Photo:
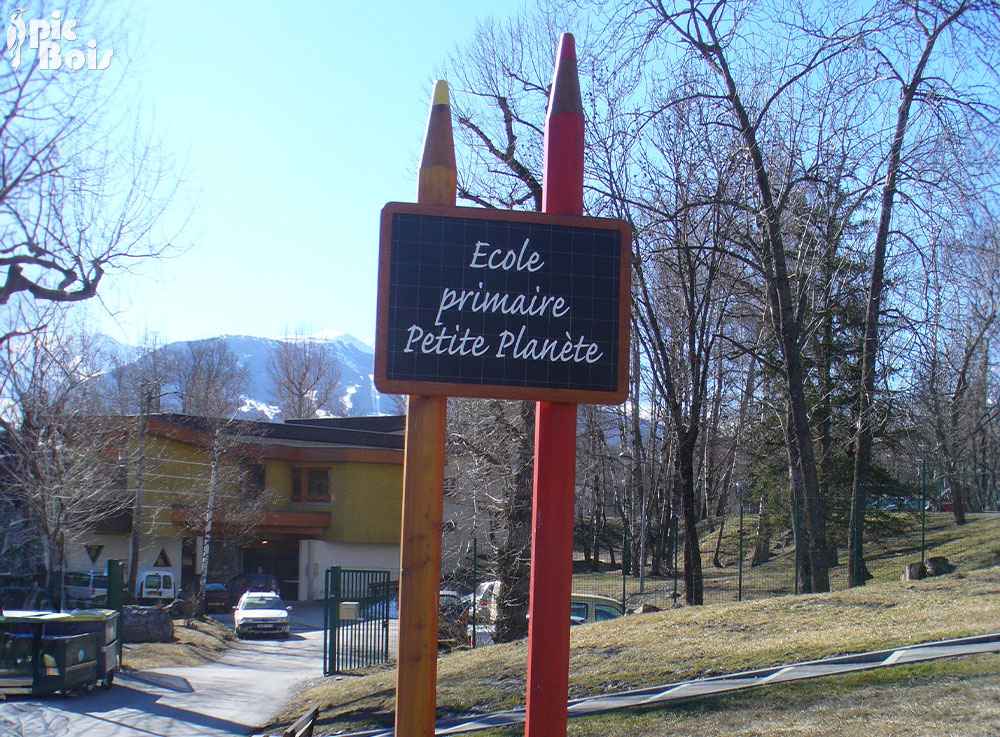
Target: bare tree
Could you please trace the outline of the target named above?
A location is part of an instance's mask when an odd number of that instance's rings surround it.
[[[183,413],[230,420],[240,408],[249,377],[248,372],[222,338],[187,342],[187,351],[176,357],[171,370],[172,376]]]
[[[447,443],[449,466],[456,470],[448,476],[453,479],[456,491],[468,498],[472,497],[481,518],[476,534],[481,534],[494,562],[493,573],[501,583],[497,606],[498,615],[494,637],[502,642],[523,638],[527,633],[530,560],[534,405],[528,402],[509,402],[497,400],[454,400],[449,401],[449,423]]]
[[[172,370],[183,413],[199,416],[205,426],[203,431],[208,438],[210,461],[207,469],[207,482],[203,489],[200,484],[192,484],[190,491],[196,507],[202,509],[202,516],[197,525],[203,533],[202,564],[198,599],[203,603],[210,562],[216,507],[223,499],[220,489],[224,482],[226,459],[242,442],[233,418],[241,405],[248,381],[248,372],[222,338],[187,343],[187,352],[176,359]]]
[[[338,398],[337,389],[341,376],[340,366],[335,353],[330,346],[309,340],[299,335],[275,342],[272,347],[267,362],[267,372],[272,384],[271,400],[277,404],[284,418],[309,419],[317,417],[322,413],[337,415],[343,414],[342,402]]]
[[[917,408],[922,426],[931,429],[929,443],[933,445],[935,458],[943,463],[945,477],[951,490],[955,522],[964,525],[967,501],[966,484],[961,471],[963,464],[972,465],[977,440],[997,418],[1000,411],[991,399],[983,366],[989,364],[988,347],[997,334],[1000,297],[997,288],[1000,266],[994,243],[987,239],[985,243],[973,245],[959,241],[932,244],[926,263],[924,294],[928,321],[918,336],[920,362],[917,374],[919,385]]]
[[[129,544],[128,578],[127,587],[131,592],[136,590],[140,553],[150,525],[144,506],[144,494],[147,476],[147,452],[150,416],[161,411],[162,400],[170,395],[168,365],[156,337],[147,333],[135,353],[113,356],[105,388],[109,415],[116,417],[123,432],[123,457],[126,482],[131,471],[133,482],[129,490],[132,502],[132,526]]]
[[[977,188],[975,180],[991,176],[995,163],[985,166],[979,141],[994,141],[1000,124],[1000,99],[995,95],[1000,69],[989,50],[1000,41],[1000,8],[991,0],[960,0],[956,2],[909,2],[880,4],[876,9],[883,31],[868,37],[877,72],[874,84],[888,89],[878,99],[899,99],[887,149],[876,171],[882,178],[877,230],[874,238],[865,324],[851,519],[849,585],[864,585],[863,531],[866,488],[871,479],[876,369],[880,344],[879,327],[889,249],[895,243],[912,240],[893,233],[892,223],[901,195],[920,218],[934,218],[934,209],[921,194],[950,192],[968,200]]]
[[[121,498],[108,492],[114,487],[121,443],[115,427],[108,424],[100,414],[95,380],[101,368],[94,343],[86,334],[70,332],[62,318],[49,319],[46,330],[7,339],[2,345],[2,393],[12,404],[0,420],[7,452],[8,494],[27,519],[39,543],[47,576],[46,586],[56,599],[59,588],[57,575],[64,567],[66,545],[93,529],[94,524],[119,513],[125,505]]]
[[[140,260],[160,256],[172,247],[171,238],[160,231],[161,220],[177,191],[177,180],[170,175],[170,166],[140,126],[138,112],[123,102],[123,79],[128,66],[126,35],[120,32],[121,13],[109,3],[64,5],[63,18],[78,20],[77,26],[116,50],[107,69],[72,72],[46,69],[35,52],[14,35],[10,53],[17,55],[19,64],[3,64],[0,73],[0,98],[5,115],[0,120],[0,265],[6,272],[0,287],[0,304],[7,307],[0,342],[38,326],[20,322],[19,303],[25,300],[46,303],[76,302],[94,298],[105,275],[130,271]],[[30,10],[11,13],[11,32],[37,14]]]

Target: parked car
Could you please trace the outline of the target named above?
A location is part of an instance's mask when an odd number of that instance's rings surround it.
[[[230,603],[229,592],[226,586],[220,582],[208,582],[205,587],[205,605],[206,611],[226,611],[231,607]]]
[[[921,498],[894,494],[880,494],[876,495],[868,495],[867,504],[868,509],[877,510],[888,513],[907,512],[919,512],[921,508]]]
[[[604,596],[573,593],[571,600],[571,618],[578,624],[606,621],[620,617],[624,615],[620,601]]]
[[[954,512],[954,501],[950,489],[945,489],[937,500],[929,500],[924,508],[928,511]],[[966,512],[972,512],[971,507],[967,499],[964,499],[963,505]]]
[[[467,605],[463,602],[460,594],[453,590],[440,590],[439,595],[438,644],[439,649],[450,649],[467,642],[466,631],[467,619]]]
[[[105,571],[70,571],[63,574],[63,587],[66,604],[70,606],[84,608],[101,606],[105,605],[107,594],[108,579]]]
[[[274,634],[286,639],[290,632],[290,622],[289,613],[293,608],[285,604],[275,592],[253,592],[247,591],[240,599],[234,611],[234,627],[237,638],[242,638],[251,634]]]
[[[928,502],[926,509],[929,511],[954,512],[954,500],[950,498],[942,499],[936,502]],[[966,512],[972,512],[971,507],[968,501],[964,499],[963,505]]]
[[[571,597],[570,620],[572,625],[577,625],[594,622],[600,622],[622,617],[624,613],[620,601],[604,596],[572,593]],[[488,645],[493,644],[494,621],[479,623],[476,629],[476,646]],[[473,628],[470,623],[467,627],[467,632],[471,642]]]
[[[478,623],[494,623],[498,615],[497,609],[500,586],[500,580],[483,581],[477,585],[473,601],[473,611]]]
[[[38,599],[44,595],[42,589],[45,579],[44,574],[22,574],[0,573],[0,607],[12,610],[21,610],[43,608],[38,606]]]
[[[230,601],[239,601],[243,594],[249,591],[264,592],[279,592],[279,583],[275,576],[262,573],[241,573],[231,578],[227,584]]]
[[[378,620],[386,617],[389,619],[399,619],[399,614],[398,595],[393,595],[390,599],[376,600],[364,606],[360,613],[360,619],[365,621]]]
[[[136,579],[136,598],[141,603],[149,603],[170,602],[177,598],[177,591],[176,580],[171,570],[163,569],[141,570]]]

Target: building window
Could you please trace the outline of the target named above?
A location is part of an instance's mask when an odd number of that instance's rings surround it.
[[[330,482],[329,469],[314,469],[292,468],[292,482],[291,497],[292,501],[305,502],[326,502],[330,500]]]
[[[265,488],[266,482],[266,470],[264,465],[258,464],[253,464],[246,467],[242,475],[241,494],[241,501],[244,503],[252,503],[260,500]]]

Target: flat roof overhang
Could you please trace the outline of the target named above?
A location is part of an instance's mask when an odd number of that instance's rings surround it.
[[[294,534],[303,537],[320,538],[331,525],[331,512],[275,510],[262,513],[261,521],[253,527],[258,535]],[[200,524],[204,510],[189,507],[173,506],[171,510],[172,523],[180,525]],[[246,524],[241,513],[231,513],[216,509],[213,515],[213,524],[226,525]]]

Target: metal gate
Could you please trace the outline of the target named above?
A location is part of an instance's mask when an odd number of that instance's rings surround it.
[[[397,583],[390,581],[389,572],[373,570],[347,570],[332,566],[326,570],[325,587],[323,662],[325,675],[353,672],[386,662],[389,657],[389,622],[391,603],[395,600]]]

